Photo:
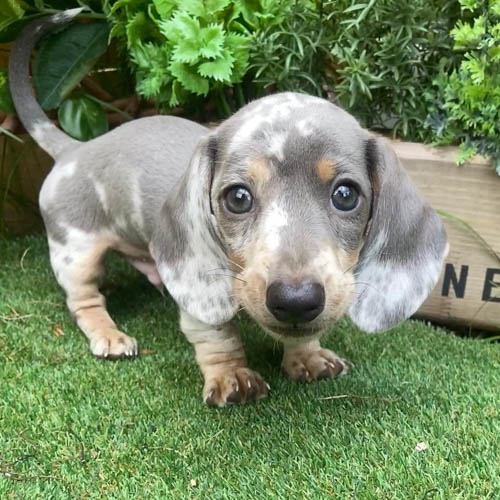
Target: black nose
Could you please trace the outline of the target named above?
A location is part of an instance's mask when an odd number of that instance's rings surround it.
[[[287,283],[279,281],[275,281],[268,287],[266,295],[266,304],[268,309],[278,320],[293,323],[307,322],[312,320],[318,316],[324,308],[325,298],[325,294],[323,286],[315,282],[306,282],[298,284]]]

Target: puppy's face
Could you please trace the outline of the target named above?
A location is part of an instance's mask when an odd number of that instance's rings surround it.
[[[355,285],[353,274],[365,236],[372,206],[372,185],[370,174],[369,136],[350,115],[324,101],[306,96],[300,98],[292,94],[281,94],[271,109],[261,104],[250,105],[225,123],[217,133],[218,141],[210,198],[214,215],[234,272],[234,294],[239,303],[268,331],[275,335],[301,337],[315,335],[346,312],[354,297]]]
[[[364,131],[353,117],[333,104],[318,98],[291,93],[266,96],[246,106],[201,140],[182,179],[166,200],[151,246],[163,282],[182,310],[207,325],[221,325],[228,322],[241,305],[268,331],[279,336],[309,337],[346,312],[362,330],[374,332],[391,328],[415,312],[436,284],[446,252],[446,234],[441,220],[421,196],[399,164],[397,157],[388,144]]]

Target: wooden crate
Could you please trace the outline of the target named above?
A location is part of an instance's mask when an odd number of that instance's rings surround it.
[[[457,147],[433,148],[420,144],[393,141],[392,144],[403,166],[431,205],[441,213],[447,229],[451,251],[445,261],[445,267],[433,292],[418,312],[418,316],[444,323],[458,324],[489,330],[500,330],[500,178],[493,170],[487,159],[477,156],[462,166],[456,167]],[[472,230],[479,234],[480,239]],[[471,227],[466,227],[461,221]]]
[[[42,229],[43,225],[38,208],[38,195],[43,181],[51,169],[53,161],[44,151],[40,149],[30,137],[26,135],[21,136],[23,144],[0,134],[0,231],[3,230],[6,234],[17,235],[25,234]]]

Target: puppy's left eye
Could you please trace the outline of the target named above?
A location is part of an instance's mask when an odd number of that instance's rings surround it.
[[[252,209],[253,203],[253,199],[252,195],[248,189],[242,186],[234,186],[227,190],[224,196],[224,204],[227,210],[231,212],[236,214],[240,214],[248,212]]]
[[[356,188],[352,184],[344,183],[346,184],[341,184],[336,187],[331,197],[334,207],[342,211],[350,211],[356,208],[358,204],[359,198],[359,194]]]

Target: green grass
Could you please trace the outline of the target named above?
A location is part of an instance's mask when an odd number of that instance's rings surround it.
[[[373,336],[364,335],[345,320],[337,325],[323,342],[356,365],[349,377],[309,384],[292,383],[280,374],[280,348],[245,317],[239,320],[244,336],[250,365],[259,371],[273,388],[270,398],[248,406],[211,410],[201,402],[202,381],[190,346],[176,327],[176,309],[172,301],[161,297],[142,277],[117,259],[113,259],[104,286],[111,314],[124,330],[138,338],[143,349],[153,351],[134,361],[107,362],[94,359],[64,306],[64,299],[50,271],[46,243],[41,235],[0,244],[0,498],[287,498],[444,498],[497,498],[500,490],[500,357],[498,344],[459,338],[423,322],[409,321],[390,332]],[[427,444],[425,452],[414,450],[419,441]]]

